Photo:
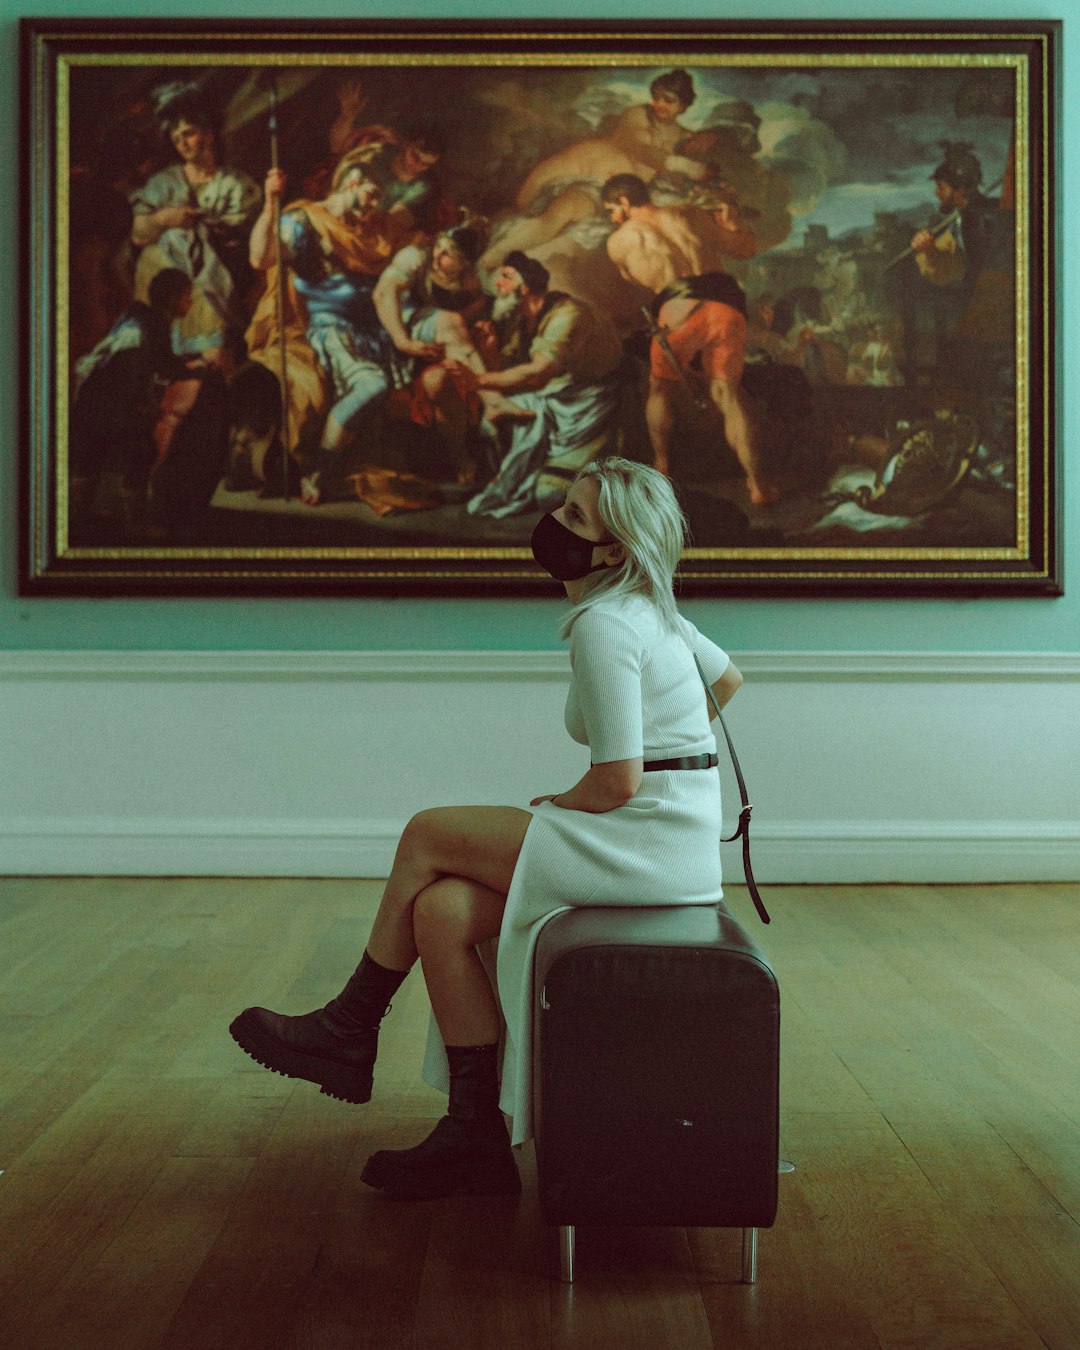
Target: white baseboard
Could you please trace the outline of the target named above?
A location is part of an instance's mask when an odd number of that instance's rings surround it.
[[[367,821],[362,828],[348,822],[258,821],[214,822],[191,820],[164,827],[159,820],[83,819],[79,820],[5,821],[0,829],[0,852],[9,875],[281,876],[285,877],[382,878],[388,874],[404,821]],[[1044,822],[1024,827],[1004,822],[787,822],[764,823],[752,828],[754,874],[762,884],[1080,881],[1080,828],[1074,822]],[[732,885],[742,883],[740,846],[733,843],[722,850],[726,881]]]
[[[0,872],[12,875],[245,875],[337,877],[385,877],[404,822],[421,807],[456,802],[518,802],[567,787],[581,774],[583,752],[564,735],[560,721],[568,667],[565,652],[26,652],[0,652]],[[755,872],[763,884],[1080,880],[1080,825],[1076,818],[1076,764],[1080,762],[1080,655],[1055,653],[750,653],[734,654],[747,682],[728,718],[751,789]],[[726,878],[742,879],[738,847],[724,849]],[[725,813],[733,817],[733,782],[726,776]]]
[[[237,820],[232,822],[189,820],[168,824],[156,819],[118,820],[108,817],[48,821],[7,821],[0,830],[0,854],[5,860],[4,872],[19,875],[265,876],[378,878],[387,876],[404,821],[369,820],[362,828],[347,822]]]
[[[57,679],[81,681],[122,680],[306,681],[471,680],[498,682],[515,679],[567,679],[568,665],[566,651],[216,651],[134,650],[128,651],[0,650],[0,681]],[[1080,653],[1042,652],[924,652],[854,651],[738,652],[739,669],[756,680],[841,681],[892,680],[1035,681],[1080,680]]]
[[[1055,882],[1080,880],[1080,826],[1070,821],[1019,823],[986,821],[928,822],[886,821],[879,822],[783,823],[752,828],[755,877],[771,883],[878,883]],[[731,883],[741,880],[738,854],[725,860],[725,876]]]

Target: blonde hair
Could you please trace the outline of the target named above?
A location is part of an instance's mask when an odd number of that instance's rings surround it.
[[[678,614],[672,589],[686,534],[686,521],[668,477],[650,466],[616,457],[590,462],[579,471],[574,483],[590,477],[598,482],[597,514],[608,535],[624,547],[625,561],[598,574],[563,624],[562,635],[566,639],[578,615],[600,601],[635,594],[646,596],[657,608],[667,628],[678,631]]]

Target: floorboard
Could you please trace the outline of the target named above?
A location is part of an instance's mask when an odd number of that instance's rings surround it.
[[[751,929],[776,966],[782,1001],[782,1151],[797,1171],[781,1178],[778,1222],[761,1236],[757,1285],[740,1284],[740,1232],[714,1229],[579,1228],[576,1283],[560,1283],[554,1239],[539,1216],[532,1148],[521,1149],[522,1196],[394,1205],[359,1179],[369,1153],[417,1142],[441,1114],[444,1099],[418,1079],[429,1009],[419,973],[406,980],[384,1025],[374,1101],[354,1108],[254,1066],[227,1037],[228,1021],[251,1002],[301,1013],[336,994],[359,957],[380,889],[374,882],[279,880],[0,878],[0,1341],[7,1350],[684,1350],[1080,1350],[1080,972],[1080,886],[773,887],[773,926]],[[751,928],[746,894],[732,887],[732,909]]]

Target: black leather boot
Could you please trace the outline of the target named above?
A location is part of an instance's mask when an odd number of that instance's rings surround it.
[[[261,1007],[248,1008],[233,1021],[229,1029],[234,1040],[257,1063],[280,1074],[317,1083],[324,1094],[353,1104],[370,1101],[380,1020],[389,1009],[390,1000],[408,973],[379,966],[366,953],[342,993],[322,1008],[300,1016],[286,1016]]]
[[[519,1193],[521,1185],[506,1126],[498,1104],[497,1045],[474,1047],[447,1047],[450,1075],[449,1111],[426,1139],[412,1149],[377,1152],[369,1157],[360,1178],[393,1199],[406,1200],[428,1199],[457,1194],[494,1195]]]

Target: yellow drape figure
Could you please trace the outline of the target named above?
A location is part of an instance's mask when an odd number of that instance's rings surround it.
[[[321,202],[301,200],[289,205],[289,213],[303,213],[320,240],[323,252],[336,270],[374,277],[380,274],[403,242],[409,226],[400,214],[377,212],[364,220],[359,228],[332,215]],[[285,287],[285,325],[289,419],[288,450],[293,456],[311,435],[313,421],[321,422],[326,413],[329,391],[328,381],[307,339],[307,314],[302,298],[295,288],[293,273],[287,268]],[[266,285],[245,336],[251,359],[264,365],[279,378],[281,361],[277,327],[277,268],[273,266],[266,272]]]

